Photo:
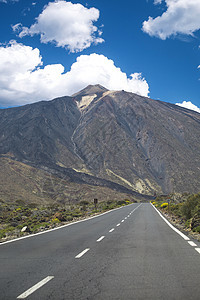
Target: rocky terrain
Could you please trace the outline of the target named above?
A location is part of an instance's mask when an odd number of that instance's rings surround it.
[[[48,101],[44,101],[19,107],[0,110],[0,157],[1,173],[0,178],[1,186],[0,199],[8,201],[24,200],[28,199],[33,202],[46,201],[68,201],[72,199],[78,201],[85,197],[93,198],[108,195],[108,198],[119,197],[147,200],[156,194],[165,194],[173,192],[182,192],[197,193],[200,188],[199,178],[200,174],[200,114],[196,112],[171,104],[139,96],[135,94],[123,91],[109,91],[100,85],[90,86],[70,97],[63,97]]]

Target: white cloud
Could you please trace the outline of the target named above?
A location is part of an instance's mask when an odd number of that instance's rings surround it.
[[[140,73],[135,73],[131,74],[130,78],[118,68],[114,64],[114,62],[103,55],[99,55],[94,53],[89,55],[82,55],[77,58],[76,62],[72,64],[70,71],[66,72],[64,68],[61,64],[56,64],[48,65],[43,67],[42,58],[38,48],[34,49],[30,47],[13,41],[13,42],[6,46],[0,46],[0,106],[6,107],[8,106],[21,105],[42,100],[47,100],[66,95],[70,95],[76,92],[90,84],[100,84],[111,90],[123,90],[134,92],[141,95],[148,96],[149,90],[148,84],[144,78],[142,78]]]
[[[161,4],[163,0],[154,0],[154,4],[157,5],[157,4]]]
[[[144,21],[142,29],[151,36],[155,36],[160,38],[164,40],[171,36],[175,36],[178,34],[193,35],[194,32],[200,29],[200,0],[165,0],[167,7],[167,9],[162,15],[155,18],[149,17],[148,21]],[[157,0],[157,4],[162,1]]]
[[[183,107],[188,109],[193,110],[199,113],[200,113],[200,108],[195,105],[190,101],[184,101],[181,103],[176,103],[176,105]]]
[[[130,75],[130,78],[127,77],[126,73],[123,73],[120,68],[117,68],[114,64],[114,62],[103,55],[99,55],[94,53],[90,55],[82,55],[78,57],[76,62],[72,65],[71,70],[66,74],[70,77],[71,87],[74,91],[84,87],[90,84],[98,84],[98,83],[111,90],[124,90],[133,92],[141,95],[148,96],[149,92],[149,87],[145,79],[141,77],[141,73],[135,73]]]
[[[0,46],[0,106],[4,107],[17,105],[21,105],[42,100],[47,100],[66,95],[70,95],[76,92],[90,84],[100,84],[111,90],[123,90],[134,92],[141,95],[148,96],[149,91],[149,87],[146,81],[137,73],[131,74],[130,78],[118,68],[114,64],[114,62],[103,55],[99,55],[94,53],[89,55],[82,55],[77,58],[76,62],[72,64],[70,71],[66,72],[63,65],[57,64],[48,65],[43,67],[42,58],[38,48],[34,49],[28,46],[23,45],[13,41],[8,46]]]
[[[103,43],[101,42],[105,41],[100,37],[102,33],[93,23],[98,20],[99,16],[99,10],[93,7],[89,9],[80,4],[72,4],[71,2],[67,2],[63,0],[52,2],[45,6],[41,14],[37,17],[36,21],[30,28],[21,26],[23,24],[16,24],[13,28],[14,32],[19,32],[19,38],[28,35],[32,36],[36,34],[40,34],[40,39],[42,43],[47,43],[49,42],[54,43],[58,47],[62,47],[67,49],[71,52],[78,52],[89,47],[93,44]]]

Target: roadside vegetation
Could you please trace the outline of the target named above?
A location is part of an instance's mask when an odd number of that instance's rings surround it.
[[[178,220],[180,224],[183,224],[185,228],[194,232],[199,233],[200,233],[200,193],[196,194],[194,194],[190,195],[184,194],[177,200],[178,199],[172,200],[175,198],[173,194],[171,197],[167,196],[160,196],[155,199],[155,201],[152,201],[152,204],[163,212],[167,213],[175,218],[175,220]]]
[[[68,205],[64,205],[52,204],[48,206],[39,206],[34,203],[26,204],[23,200],[18,200],[14,203],[10,204],[2,202],[0,202],[0,242],[14,238],[19,237],[26,235],[35,233],[60,226],[68,223],[74,221],[80,220],[96,214],[97,214],[119,207],[132,203],[130,200],[126,199],[125,200],[111,201],[113,200],[105,201],[101,201],[96,205],[92,202],[84,200],[80,201],[78,204]]]

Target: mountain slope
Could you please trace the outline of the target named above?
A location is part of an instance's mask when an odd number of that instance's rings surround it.
[[[194,192],[199,189],[199,184],[198,180],[200,173],[200,114],[174,105],[142,97],[134,94],[122,91],[120,92],[106,92],[103,97],[93,101],[83,112],[74,136],[74,140],[78,154],[84,161],[87,167],[93,174],[125,184],[142,193],[153,193],[155,190],[159,192],[166,193],[172,192],[173,190],[181,192],[186,191]]]
[[[168,103],[154,100],[123,91],[110,91],[99,85],[88,87],[70,97],[63,97],[48,101],[44,101],[16,108],[0,110],[0,154],[2,158],[8,158],[31,166],[37,169],[42,169],[60,178],[67,175],[67,180],[81,185],[86,184],[94,186],[103,186],[115,191],[140,196],[134,192],[152,195],[156,193],[185,192],[197,192],[200,188],[198,179],[200,175],[200,114]]]

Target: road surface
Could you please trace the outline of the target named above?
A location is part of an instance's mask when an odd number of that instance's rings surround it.
[[[168,225],[151,204],[134,204],[120,208],[94,218],[42,234],[8,243],[0,244],[0,300],[14,299],[57,300],[79,300],[94,300],[132,300],[161,299],[172,300],[185,299],[200,300],[200,243],[181,235]]]

